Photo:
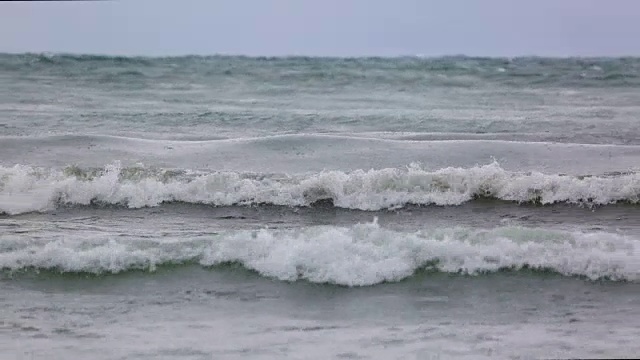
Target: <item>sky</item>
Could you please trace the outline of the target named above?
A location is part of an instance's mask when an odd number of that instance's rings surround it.
[[[636,0],[115,0],[109,1],[25,2],[0,2],[0,52],[50,52],[153,56],[199,54],[346,56],[450,55],[491,56],[537,55],[542,56],[605,56],[640,55],[640,1]]]

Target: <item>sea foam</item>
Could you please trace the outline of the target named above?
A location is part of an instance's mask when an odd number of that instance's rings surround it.
[[[512,172],[504,170],[497,163],[467,168],[445,168],[435,171],[427,171],[416,165],[400,168],[358,170],[349,172],[335,171],[301,174],[264,174],[233,172],[199,172],[187,170],[157,169],[141,167],[125,168],[116,163],[100,169],[84,169],[69,167],[63,170],[37,168],[21,165],[0,168],[0,212],[14,214],[52,210],[58,206],[103,204],[125,206],[131,208],[157,206],[165,202],[181,202],[219,206],[264,204],[290,206],[309,206],[320,201],[332,203],[335,207],[372,211],[402,207],[409,204],[422,205],[459,205],[480,197],[484,197],[516,202],[530,202],[542,204],[567,203],[593,205],[605,205],[619,202],[638,203],[640,199],[640,173],[634,173],[582,177],[536,172]]]
[[[5,238],[0,244],[0,268],[15,271],[32,269],[102,274],[136,270],[155,270],[159,265],[190,263],[209,267],[232,263],[237,263],[264,276],[286,281],[304,280],[316,283],[328,283],[349,286],[364,286],[403,280],[423,269],[442,272],[476,275],[494,271],[527,269],[549,271],[570,276],[581,276],[591,279],[602,279],[636,281],[640,279],[640,264],[639,239],[618,234],[599,232],[568,232],[516,227],[506,227],[487,230],[460,228],[429,229],[412,232],[401,232],[383,228],[376,221],[347,227],[320,226],[291,229],[242,230],[188,237],[166,236],[155,238],[92,233],[88,236],[80,232],[68,233],[53,239],[25,239],[19,236]]]

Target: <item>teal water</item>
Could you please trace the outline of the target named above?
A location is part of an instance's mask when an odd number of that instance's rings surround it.
[[[640,60],[633,58],[556,59],[534,58],[492,59],[459,57],[441,58],[369,58],[359,59],[214,57],[137,58],[49,55],[6,55],[0,55],[0,69],[3,82],[2,101],[5,116],[1,130],[4,135],[36,134],[106,134],[161,138],[211,138],[300,133],[322,133],[339,134],[399,132],[424,134],[447,133],[516,139],[522,134],[528,140],[536,139],[586,143],[638,143],[638,95],[636,89],[640,82]],[[29,121],[13,121],[23,110],[32,115]]]
[[[459,56],[436,58],[286,58],[212,57],[136,58],[82,55],[0,54],[0,325],[0,352],[8,359],[64,359],[82,357],[104,359],[333,358],[451,358],[630,357],[638,353],[640,276],[640,58],[475,58]]]

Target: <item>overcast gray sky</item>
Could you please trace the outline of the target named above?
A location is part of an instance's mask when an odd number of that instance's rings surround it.
[[[532,55],[567,56],[640,55],[640,0],[120,0],[100,2],[0,2],[0,52],[60,52],[139,55],[226,54],[265,55],[320,55],[343,56],[372,55],[434,55],[457,54],[499,56]]]

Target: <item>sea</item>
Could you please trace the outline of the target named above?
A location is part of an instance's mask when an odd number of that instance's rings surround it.
[[[159,58],[46,54],[0,54],[0,359],[72,359],[465,359],[632,358],[640,352],[640,58],[480,58],[468,56],[372,58],[199,56]]]

